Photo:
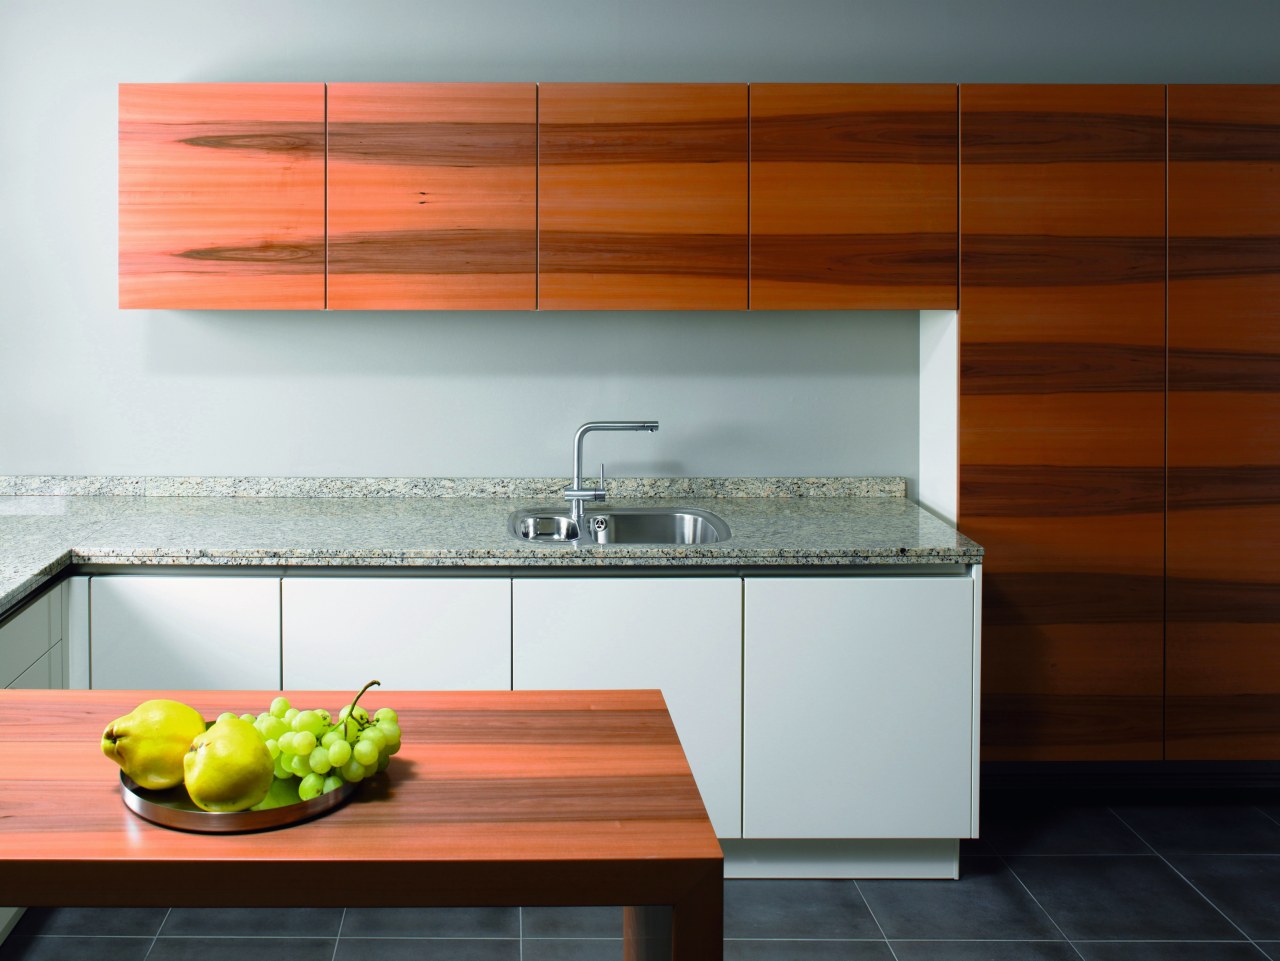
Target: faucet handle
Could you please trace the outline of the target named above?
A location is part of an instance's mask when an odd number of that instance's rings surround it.
[[[598,488],[601,493],[601,499],[604,499],[605,489],[604,462],[601,462],[600,466]]]

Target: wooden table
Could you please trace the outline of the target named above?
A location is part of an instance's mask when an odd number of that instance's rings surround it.
[[[348,805],[314,821],[266,832],[235,835],[190,834],[152,825],[124,808],[116,765],[100,753],[102,728],[149,697],[166,696],[190,703],[210,720],[222,711],[264,711],[276,692],[0,691],[0,904],[120,906],[361,906],[624,905],[624,958],[705,961],[722,958],[723,857],[659,691],[385,693],[375,688],[360,702],[370,709],[388,705],[399,711],[404,744],[386,773],[364,785]],[[350,700],[351,692],[285,692],[296,706],[336,709]]]

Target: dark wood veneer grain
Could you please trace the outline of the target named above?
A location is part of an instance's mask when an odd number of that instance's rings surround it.
[[[1112,112],[1104,110],[983,110],[966,110],[962,130],[962,145],[967,162],[979,164],[1038,164],[1163,162],[1165,154],[1165,126],[1163,112]]]
[[[961,393],[965,395],[1019,395],[1053,393],[1136,391],[1163,391],[1165,382],[1165,360],[1163,347],[1135,344],[1040,342],[976,342],[965,343],[961,349]]]
[[[966,503],[966,515],[972,517],[1087,517],[1139,513],[1163,513],[1165,506],[1164,470],[1160,467],[1088,467],[1045,465],[1006,465],[966,464],[961,467],[959,477],[960,495]]]
[[[1161,462],[1165,376],[1164,89],[1158,86],[965,85],[961,87],[960,210],[960,528],[983,543],[989,561],[984,578],[983,757],[1006,760],[1159,758],[1164,744],[1159,693],[1162,680],[1164,482]]]
[[[1274,398],[1280,390],[1280,341],[1276,338],[1274,306],[1280,274],[1280,86],[1177,85],[1169,87],[1169,348],[1167,664],[1169,758],[1280,760],[1280,559],[1270,547],[1280,542],[1280,445],[1275,444]]]

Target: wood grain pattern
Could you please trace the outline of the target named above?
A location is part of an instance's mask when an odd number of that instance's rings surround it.
[[[1148,759],[1162,756],[1164,304],[1164,93],[1161,87],[962,86],[961,91],[960,215],[961,231],[960,527],[985,546],[983,757],[989,760]]]
[[[733,84],[552,84],[539,86],[539,306],[544,309],[746,309],[747,303],[747,87]]]
[[[756,309],[798,309],[955,308],[957,295],[957,91],[953,85],[812,84],[752,84],[751,91],[751,306]]]
[[[328,86],[328,306],[337,309],[533,309],[536,305],[536,87],[530,84],[432,83],[335,83]]]
[[[4,691],[0,693],[0,763],[21,774],[8,779],[0,837],[0,900],[31,905],[312,906],[610,904],[673,905],[674,957],[687,961],[722,957],[722,856],[659,692],[402,692],[366,695],[368,708],[395,704],[405,740],[388,776],[366,785],[348,805],[320,819],[287,829],[240,835],[200,835],[168,830],[137,819],[121,802],[118,769],[99,752],[99,737],[106,724],[151,696],[177,697],[211,717],[223,710],[260,710],[276,692]],[[295,703],[338,706],[349,692],[290,692]],[[377,884],[315,884],[315,878],[377,878]],[[45,719],[39,745],[28,738],[32,715]]]
[[[121,84],[119,88],[119,303],[122,308],[187,309],[241,308],[246,309],[322,308],[324,304],[324,88],[322,84],[217,84]]]
[[[1170,86],[1169,91],[1169,451],[1167,708],[1169,758],[1274,760],[1280,758],[1280,564],[1273,547],[1280,539],[1280,330],[1274,319],[1280,283],[1280,86]]]

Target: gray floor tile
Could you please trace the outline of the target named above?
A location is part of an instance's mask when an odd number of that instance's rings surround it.
[[[911,880],[878,880],[857,882],[865,901],[889,939],[932,939],[955,940],[984,939],[1053,940],[1062,938],[1048,917],[1007,868],[996,858],[973,857],[963,862],[960,880],[919,881]]]
[[[28,908],[12,933],[19,935],[62,935],[155,937],[169,909],[163,908],[107,908],[61,907],[57,908]]]
[[[201,937],[157,939],[146,961],[267,961],[332,961],[335,940],[323,938],[245,938],[205,936]]]
[[[0,961],[144,961],[153,942],[152,937],[122,937],[24,936],[11,933],[0,947]]]
[[[1085,856],[1081,857],[1009,857],[1007,863],[1068,937],[1073,940],[1238,940],[1242,935],[1160,858],[1153,856]]]
[[[522,945],[521,961],[618,961],[623,955],[622,940],[612,939],[577,938],[575,939],[541,939],[525,940]]]
[[[1100,854],[1147,854],[1151,851],[1128,826],[1106,808],[1097,806],[1055,806],[1032,810],[1010,807],[987,813],[982,833],[991,849],[1000,854],[1057,855]]]
[[[974,941],[893,941],[892,945],[897,961],[1079,961],[1079,957],[1067,941]]]
[[[886,942],[870,940],[854,941],[752,940],[726,940],[724,948],[724,961],[893,961],[893,956]]]
[[[168,914],[160,931],[160,937],[317,938],[337,938],[343,913],[342,908],[173,908]]]
[[[1114,808],[1115,813],[1157,851],[1162,854],[1280,854],[1280,824],[1252,805],[1196,805],[1124,806]]]
[[[1184,855],[1169,858],[1171,864],[1189,880],[1251,938],[1263,940],[1280,940],[1280,855]]]
[[[518,908],[347,908],[340,933],[342,938],[410,937],[431,938],[520,938]]]
[[[880,938],[881,934],[854,882],[843,880],[735,880],[725,881],[725,937],[737,939]]]
[[[1280,941],[1260,941],[1256,944],[1267,956],[1272,961],[1280,961]]]
[[[526,938],[620,938],[622,933],[623,915],[621,907],[531,907],[521,909],[521,933]]]
[[[520,941],[512,939],[407,939],[395,938],[375,939],[341,938],[332,961],[520,961]]]
[[[1087,942],[1072,942],[1085,961],[1264,961],[1265,955],[1255,946],[1247,942],[1130,942],[1124,941],[1102,942]]]

